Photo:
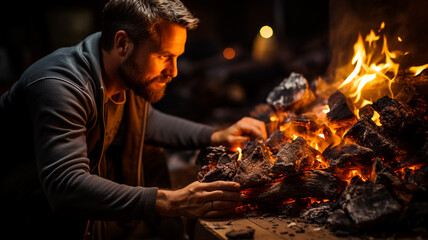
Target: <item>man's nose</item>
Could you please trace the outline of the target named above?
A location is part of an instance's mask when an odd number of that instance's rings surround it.
[[[174,58],[169,61],[168,62],[164,70],[164,74],[173,78],[175,78],[178,74],[177,63],[177,59]]]

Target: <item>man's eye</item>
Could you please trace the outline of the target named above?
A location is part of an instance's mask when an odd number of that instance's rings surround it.
[[[164,56],[159,56],[159,58],[163,60],[166,60],[170,57],[167,55],[162,55]]]

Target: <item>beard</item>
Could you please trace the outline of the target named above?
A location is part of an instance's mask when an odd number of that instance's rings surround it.
[[[160,86],[156,83],[169,83],[173,77],[161,75],[147,81],[143,81],[143,75],[135,61],[135,56],[133,52],[124,62],[119,68],[119,74],[124,81],[125,85],[129,88],[133,90],[137,95],[143,98],[150,103],[154,103],[160,101],[164,95],[166,84]]]

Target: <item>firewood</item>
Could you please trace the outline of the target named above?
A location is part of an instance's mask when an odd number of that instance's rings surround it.
[[[327,114],[329,121],[331,122],[331,126],[336,132],[340,136],[342,136],[344,132],[348,129],[354,124],[356,123],[357,119],[354,113],[355,106],[354,105],[349,98],[347,98],[344,94],[339,91],[337,91],[328,98],[328,103],[330,110]]]
[[[384,164],[380,158],[376,158],[373,164],[372,172],[371,177],[371,181],[377,184],[383,184],[389,191],[391,193],[395,196],[395,198],[400,200],[402,204],[407,205],[412,201],[414,193],[418,188],[418,186],[404,181],[388,166]]]
[[[280,151],[282,147],[286,142],[287,137],[285,136],[284,132],[283,132],[279,130],[275,130],[269,137],[266,141],[266,145],[272,153],[272,154],[276,154]]]
[[[421,121],[417,117],[409,106],[396,99],[393,99],[387,96],[384,96],[372,104],[372,106],[380,115],[380,122],[385,130],[392,135],[412,136],[421,126]]]
[[[198,155],[196,159],[196,164],[200,166],[203,166],[211,164],[215,165],[223,154],[227,152],[227,150],[225,147],[221,146],[218,147],[210,146],[206,148],[201,150]]]
[[[298,137],[290,143],[285,143],[283,147],[277,155],[277,159],[274,163],[272,168],[272,172],[279,175],[282,174],[286,176],[296,175],[300,173],[308,167],[313,166],[316,159],[316,156],[320,154],[318,151],[307,144],[306,140],[301,137]]]
[[[263,184],[269,183],[272,179],[269,174],[272,166],[270,159],[269,152],[265,145],[260,144],[256,144],[256,146],[251,154],[250,154],[244,158],[244,153],[242,156],[243,159],[238,162],[238,168],[234,177],[233,181],[240,183],[240,184],[243,189]]]
[[[348,185],[348,186],[341,196],[344,200],[342,207],[359,229],[369,229],[381,225],[385,225],[391,223],[398,222],[403,207],[393,198],[384,185],[380,184],[375,184],[369,181],[363,183],[354,185]]]
[[[376,156],[384,156],[390,158],[403,153],[400,153],[398,148],[395,143],[391,141],[385,137],[382,131],[370,118],[366,117],[362,117],[347,131],[344,137],[353,141],[362,146],[372,149]]]
[[[232,181],[234,176],[236,172],[236,159],[238,158],[238,154],[234,154],[231,158],[227,153],[224,153],[220,158],[215,168],[206,173],[201,182],[211,182],[219,180],[228,181]]]
[[[276,204],[290,198],[294,199],[299,198],[311,197],[321,199],[334,199],[337,193],[337,188],[336,179],[331,172],[316,170],[311,170],[309,171],[304,171],[302,174],[286,177],[280,182],[271,186],[271,187],[248,200],[248,201],[256,203],[271,203]]]
[[[372,118],[374,114],[374,110],[370,104],[369,105],[365,105],[365,106],[359,109],[358,113],[360,118],[364,116],[369,117],[367,118]]]
[[[357,144],[348,144],[344,145],[339,145],[325,149],[323,153],[324,158],[329,160],[331,167],[336,168],[342,168],[354,166],[367,166],[371,167],[371,161],[375,156],[373,151],[369,148],[364,147]]]
[[[293,109],[296,110],[310,103],[316,99],[313,93],[309,88],[309,84],[302,74],[292,72],[288,78],[286,78],[268,94],[266,101],[269,104],[274,107],[277,111],[281,111]]]

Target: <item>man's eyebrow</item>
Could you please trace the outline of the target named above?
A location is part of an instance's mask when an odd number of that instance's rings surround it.
[[[159,53],[157,54],[164,55],[179,56],[183,54],[185,52],[180,52],[179,54],[175,54],[167,50],[162,50],[157,52]]]

